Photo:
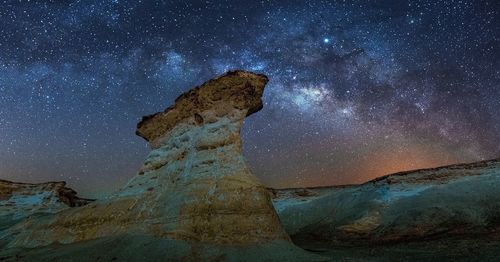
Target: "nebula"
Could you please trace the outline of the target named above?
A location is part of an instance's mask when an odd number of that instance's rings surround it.
[[[183,1],[154,2],[89,0],[56,2],[4,2],[0,14],[0,178],[18,181],[35,182],[63,180],[85,196],[97,197],[117,189],[132,177],[150,149],[132,132],[139,117],[152,113],[152,108],[163,108],[189,88],[231,69],[244,69],[266,74],[270,80],[263,98],[265,107],[259,114],[248,118],[243,128],[244,152],[254,173],[268,186],[285,187],[318,186],[359,183],[390,172],[499,157],[500,151],[500,95],[498,6],[485,1],[436,2],[350,1],[272,1],[227,3],[215,1],[195,3]]]

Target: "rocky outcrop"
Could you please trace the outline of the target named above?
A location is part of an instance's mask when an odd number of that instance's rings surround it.
[[[72,255],[88,247],[102,248],[102,239],[126,239],[115,245],[128,246],[157,246],[151,242],[168,242],[173,247],[188,251],[173,253],[163,259],[177,259],[196,256],[199,260],[219,259],[229,254],[248,251],[251,246],[258,259],[287,258],[291,260],[313,258],[293,245],[281,226],[279,219],[272,205],[270,194],[251,172],[241,153],[240,131],[244,118],[262,108],[261,97],[268,79],[263,75],[240,71],[233,71],[205,83],[185,93],[175,100],[175,104],[163,111],[143,118],[138,125],[136,133],[150,142],[152,149],[137,175],[122,189],[105,199],[99,200],[83,207],[63,211],[43,219],[27,219],[2,233],[5,246],[9,249],[38,247],[42,251],[46,246],[58,243],[72,247]],[[124,255],[123,250],[108,248],[103,255],[109,258]],[[158,246],[158,250],[147,250],[152,257],[164,251],[165,246]]]
[[[0,180],[0,230],[26,217],[36,214],[56,213],[69,207],[83,206],[92,200],[76,197],[77,193],[70,188],[65,187],[66,182],[51,182],[35,184],[25,183],[18,183],[4,180]]]
[[[176,99],[174,104],[163,111],[155,114],[143,117],[142,121],[138,124],[136,134],[144,138],[151,143],[153,148],[159,147],[161,141],[166,141],[165,136],[169,134],[172,129],[176,128],[179,124],[201,126],[217,122],[224,118],[228,118],[240,124],[244,118],[260,110],[263,106],[261,98],[263,94],[264,88],[268,81],[267,76],[241,71],[231,71],[222,76],[208,81],[202,85],[194,88],[183,94]],[[236,125],[238,133],[241,126]]]
[[[361,185],[324,188],[274,190],[274,204],[286,230],[297,243],[317,242],[346,245],[359,245],[363,243],[379,244],[441,238],[460,238],[480,235],[500,239],[500,158],[476,163],[456,165],[399,173],[379,178]]]

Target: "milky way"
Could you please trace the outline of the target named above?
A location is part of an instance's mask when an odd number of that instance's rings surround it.
[[[230,69],[243,69],[267,74],[270,79],[264,97],[264,110],[248,118],[243,129],[244,152],[256,175],[270,187],[293,187],[359,183],[391,172],[498,157],[500,153],[500,5],[494,1],[302,1],[164,1],[89,1],[3,1],[0,11],[0,178],[22,181],[64,180],[85,195],[96,196],[107,193],[123,185],[138,169],[149,150],[145,141],[134,135],[136,124],[142,116],[163,110],[182,92]]]

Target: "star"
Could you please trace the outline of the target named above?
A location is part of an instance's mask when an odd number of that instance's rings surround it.
[[[312,186],[358,183],[395,171],[371,159],[387,159],[395,155],[400,168],[420,168],[500,157],[500,115],[497,111],[500,98],[497,38],[498,10],[486,1],[423,1],[417,5],[388,5],[367,2],[362,5],[331,1],[276,1],[240,2],[230,5],[221,1],[207,1],[197,4],[185,4],[168,1],[109,1],[87,0],[51,4],[46,1],[13,2],[0,8],[0,147],[8,150],[0,150],[0,178],[26,182],[35,181],[66,180],[71,187],[91,198],[118,188],[135,173],[149,151],[146,143],[133,134],[137,120],[167,107],[182,93],[228,70],[243,69],[267,75],[270,80],[264,92],[262,110],[245,120],[242,132],[244,154],[258,177],[269,187]],[[405,154],[395,154],[401,148],[405,148]]]

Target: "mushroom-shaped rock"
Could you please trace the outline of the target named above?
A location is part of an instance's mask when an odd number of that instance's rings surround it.
[[[138,125],[137,134],[149,141],[153,148],[137,175],[123,188],[107,198],[93,202],[83,207],[66,210],[44,219],[30,218],[3,233],[8,238],[0,241],[7,242],[7,247],[38,247],[55,243],[74,243],[102,238],[113,239],[119,236],[144,236],[200,245],[233,246],[267,246],[266,254],[287,259],[297,259],[302,256],[310,257],[292,244],[283,229],[272,205],[270,193],[251,172],[242,155],[240,133],[244,118],[262,108],[261,98],[267,81],[267,76],[241,71],[231,71],[183,94],[166,110],[144,118]],[[269,252],[269,247],[277,245],[276,252]]]
[[[159,140],[167,134],[175,127],[180,124],[194,124],[201,125],[206,121],[212,123],[223,117],[229,117],[236,112],[241,113],[241,120],[245,117],[260,110],[263,106],[261,98],[263,94],[264,88],[269,79],[264,75],[241,71],[231,71],[219,77],[218,77],[188,91],[180,96],[175,100],[175,104],[169,107],[164,111],[148,116],[143,117],[142,121],[138,124],[136,134],[144,138],[152,143],[153,147],[157,147]]]
[[[263,75],[240,71],[231,71],[183,94],[175,100],[175,104],[164,111],[144,118],[138,125],[137,134],[149,141],[154,149],[148,156],[137,177],[131,180],[121,195],[140,193],[147,187],[148,193],[166,200],[157,206],[159,216],[174,218],[174,223],[166,224],[167,232],[175,232],[176,237],[191,238],[204,242],[233,244],[256,243],[274,239],[288,239],[281,226],[272,204],[268,191],[252,174],[242,155],[240,133],[244,118],[262,108],[261,98],[268,78]]]

